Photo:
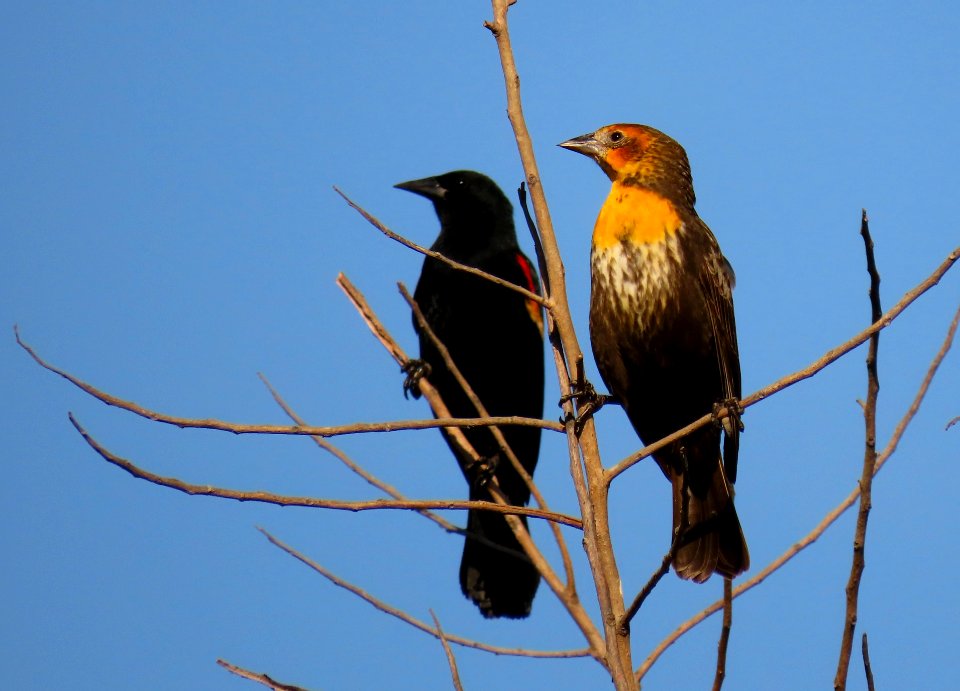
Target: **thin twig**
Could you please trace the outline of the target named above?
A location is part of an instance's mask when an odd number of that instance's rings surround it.
[[[562,555],[567,577],[566,584],[562,583],[553,569],[532,540],[525,526],[518,519],[507,516],[507,521],[514,535],[541,576],[566,609],[593,647],[603,644],[599,632],[593,624],[575,592],[572,563],[559,530],[554,531],[555,538]],[[410,306],[418,325],[440,354],[446,367],[454,377],[481,417],[486,416],[486,409],[457,367],[448,350],[433,331],[419,307],[404,286],[400,284],[401,293]],[[491,426],[495,438],[516,471],[524,481],[542,509],[547,510],[545,501],[532,479],[508,445],[499,429]],[[498,504],[509,504],[506,497],[499,488],[498,478],[494,477],[488,482],[487,489]]]
[[[646,582],[625,612],[620,626],[622,630],[629,632],[630,623],[652,591],[660,581],[669,571],[670,566],[675,555],[675,551],[672,547],[664,556],[659,567]]]
[[[868,691],[875,691],[875,687],[873,674],[869,656],[867,632],[862,633],[862,642],[861,649],[865,675]]]
[[[453,686],[456,691],[464,691],[461,682],[455,657],[446,636],[434,611],[431,608],[429,611],[434,624],[437,635],[442,645],[450,669],[452,682]]]
[[[842,344],[830,350],[817,360],[806,367],[779,379],[741,400],[740,407],[745,409],[790,386],[812,376],[866,341],[874,334],[889,326],[905,309],[924,293],[936,285],[960,257],[960,246],[950,253],[934,272],[915,287],[906,293],[896,305],[885,313],[873,324]],[[718,417],[725,417],[729,412],[722,407],[716,414],[707,414],[664,438],[639,450],[607,470],[605,476],[608,484],[618,475],[655,452],[707,424]]]
[[[190,495],[209,496],[240,501],[250,501],[285,506],[295,506],[349,511],[445,509],[452,510],[485,510],[506,515],[521,515],[553,521],[579,529],[581,524],[579,520],[571,516],[525,507],[506,505],[485,501],[433,500],[394,500],[346,501],[281,495],[260,491],[247,492],[188,483],[175,478],[161,476],[141,468],[130,461],[110,452],[88,433],[70,412],[69,420],[88,444],[105,460],[123,469],[133,476],[155,484],[177,490]]]
[[[460,370],[446,346],[436,334],[418,305],[402,281],[398,286],[402,296],[407,303],[420,330],[430,341],[442,359],[445,367],[458,384],[480,418],[490,418],[486,408]],[[532,477],[523,466],[496,425],[490,425],[489,430],[515,471],[523,481],[541,508],[545,508],[545,501],[535,484]]]
[[[522,547],[550,588],[554,591],[590,644],[592,652],[599,660],[603,661],[604,642],[579,600],[566,590],[517,519],[510,516],[510,512],[504,511],[508,522]],[[357,308],[359,313],[374,334],[401,365],[406,361],[406,356],[390,335],[359,291],[341,274],[336,280]],[[435,388],[429,382],[428,376],[418,380],[418,387],[431,406],[436,416],[449,416],[449,412]],[[451,438],[469,458],[479,462],[480,458],[461,430],[453,428],[449,433]],[[488,484],[491,496],[499,506],[509,506],[494,477]],[[578,525],[584,526],[581,520]]]
[[[687,482],[691,474],[685,471],[680,490],[680,524],[673,530],[673,538],[670,542],[670,548],[660,561],[660,565],[630,604],[620,621],[620,630],[626,633],[630,631],[630,623],[640,610],[647,598],[663,577],[667,575],[680,547],[680,540],[687,534],[690,499],[690,492]]]
[[[282,683],[276,681],[266,674],[259,674],[237,666],[223,659],[216,659],[217,664],[236,675],[261,684],[275,691],[308,691],[303,687]]]
[[[726,663],[727,651],[732,623],[732,580],[729,578],[724,578],[723,593],[723,617],[720,637],[718,643],[717,663],[713,687],[713,691],[720,691],[726,676]]]
[[[509,416],[485,419],[475,418],[445,418],[414,420],[402,420],[371,423],[363,422],[337,426],[267,425],[234,423],[211,418],[199,419],[168,415],[139,405],[106,392],[53,365],[41,358],[33,348],[21,339],[18,328],[14,326],[16,341],[40,366],[70,382],[92,397],[110,406],[124,410],[149,420],[182,428],[201,429],[228,432],[239,435],[254,434],[331,437],[353,434],[387,432],[441,428],[463,428],[486,427],[492,425],[534,427],[560,432],[564,431],[563,425],[555,421]]]
[[[322,449],[336,458],[350,470],[370,484],[386,494],[397,500],[404,501],[409,500],[400,491],[371,473],[357,463],[341,449],[325,439],[317,435],[310,438]],[[257,374],[277,404],[294,422],[301,426],[305,426],[303,419],[296,413],[262,373]],[[446,531],[450,533],[465,535],[466,531],[454,525],[442,517],[428,510],[419,510],[420,514],[434,522]]]
[[[364,296],[349,280],[344,274],[340,273],[335,281],[354,306],[360,316],[376,338],[387,350],[402,369],[408,365],[409,359],[405,353],[376,315]],[[418,381],[418,389],[429,404],[436,418],[449,418],[450,414],[438,391],[430,382],[428,376],[423,376]],[[477,464],[482,460],[480,456],[460,429],[448,428],[448,437],[457,445],[464,455]]]
[[[846,588],[846,608],[838,664],[834,682],[835,691],[842,691],[846,686],[854,634],[857,622],[859,590],[865,563],[865,540],[872,500],[872,482],[877,461],[876,442],[876,417],[879,383],[877,361],[879,341],[879,332],[871,336],[866,362],[868,381],[867,399],[864,405],[865,437],[864,455],[861,474],[859,508],[853,544],[853,555],[850,573]],[[874,246],[869,230],[868,218],[865,209],[862,213],[861,232],[865,247],[867,268],[870,278],[870,291],[871,318],[874,323],[882,316],[880,296],[880,277],[875,263]]]
[[[519,293],[543,306],[549,306],[550,302],[542,296],[525,288],[477,268],[452,260],[438,252],[418,245],[394,232],[356,203],[337,187],[332,187],[345,201],[371,224],[391,239],[415,251],[444,263],[455,269],[480,277],[486,280]]]
[[[960,321],[960,307],[954,316],[939,350],[931,362],[911,404],[896,426],[887,445],[878,456],[874,473],[878,473],[896,450],[900,441],[920,407],[940,365],[952,346]],[[736,598],[755,587],[814,542],[844,513],[857,501],[860,492],[859,483],[846,498],[825,516],[812,530],[759,572],[733,589],[733,597]],[[683,635],[723,607],[723,600],[718,600],[681,624],[655,647],[636,671],[637,678],[641,679],[664,653],[671,646]]]
[[[315,436],[310,438],[322,449],[326,451],[342,462],[346,467],[372,485],[395,499],[402,501],[409,501],[408,497],[399,492],[396,488],[369,472],[357,463],[341,449],[325,439]],[[496,551],[526,558],[525,554],[497,543],[483,535],[463,529],[451,523],[442,517],[428,510],[417,510],[418,513],[432,521],[447,532],[470,538]],[[268,389],[277,404],[297,423],[301,425],[305,424],[262,373],[257,374]]]
[[[517,191],[518,197],[527,227],[533,242],[539,270],[542,278],[544,294],[549,300],[551,294],[548,271],[542,243],[535,221],[531,215],[528,207],[525,183],[521,182]]]
[[[565,590],[524,529],[519,526],[519,521],[507,515],[507,520],[524,550],[551,588],[558,596],[589,642],[598,659],[602,659],[603,642],[586,612],[574,595]],[[341,273],[337,279],[337,283],[352,302],[374,335],[401,366],[407,364],[408,358],[380,321],[360,291]],[[418,388],[433,410],[436,417],[449,417],[449,411],[435,388],[430,383],[428,377],[422,377],[418,382]],[[447,434],[466,456],[476,462],[480,462],[480,457],[461,430],[452,427]],[[492,498],[500,505],[508,505],[494,477],[489,484]]]
[[[422,332],[426,335],[442,358],[444,365],[460,386],[480,418],[490,418],[488,411],[469,383],[460,371],[446,346],[436,335],[416,301],[403,284],[399,283],[400,292],[412,310],[415,319]],[[541,509],[550,510],[543,495],[506,440],[500,429],[493,425],[488,428],[515,471],[524,482],[534,499]],[[563,597],[572,601],[576,600],[573,565],[566,545],[558,526],[552,530],[561,555],[566,581]]]
[[[688,528],[688,510],[690,494],[687,483],[690,473],[685,471],[682,476],[680,522],[674,531],[669,550],[663,558],[658,568],[643,587],[625,612],[619,624],[620,628],[625,634],[629,632],[630,623],[652,591],[669,570],[679,548],[683,537],[686,533]]]
[[[377,609],[411,625],[418,629],[439,639],[440,635],[436,629],[400,610],[376,598],[357,586],[338,577],[322,566],[273,536],[262,528],[257,528],[272,544],[309,567],[339,587],[345,589],[369,603]],[[564,658],[587,657],[592,653],[587,649],[545,651],[493,646],[455,635],[445,634],[447,640],[458,645],[501,655],[542,658]]]

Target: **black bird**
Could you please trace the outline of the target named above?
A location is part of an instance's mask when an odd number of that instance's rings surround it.
[[[542,417],[544,389],[543,317],[540,305],[513,291],[427,256],[414,295],[429,324],[491,416]],[[532,263],[518,248],[511,203],[490,177],[467,170],[396,184],[400,188],[428,198],[433,204],[442,227],[431,249],[449,258],[484,271],[540,294],[538,276]],[[540,579],[502,514],[470,510],[460,572],[461,592],[476,604],[485,617],[528,617]],[[510,504],[521,506],[529,501],[530,492],[487,428],[463,429],[463,433],[484,461],[478,464],[460,455],[445,430],[441,429],[468,483],[470,500],[492,500],[486,485],[493,475]],[[454,417],[477,417],[477,412],[415,321],[420,340],[420,357],[430,382],[435,386]],[[532,475],[538,458],[541,432],[538,427],[501,427],[504,437],[526,471]],[[418,395],[415,372],[404,387]]]

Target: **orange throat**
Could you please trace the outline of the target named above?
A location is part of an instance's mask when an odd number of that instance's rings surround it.
[[[594,250],[604,250],[624,242],[641,245],[663,242],[666,238],[681,229],[682,222],[676,208],[672,202],[652,190],[614,182],[595,224],[592,241]]]

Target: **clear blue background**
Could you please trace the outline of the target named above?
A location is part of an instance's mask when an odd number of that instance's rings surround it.
[[[545,586],[525,622],[486,622],[460,594],[456,576],[461,543],[416,515],[397,512],[350,514],[193,498],[134,479],[96,457],[66,421],[69,409],[108,447],[156,472],[203,484],[344,499],[378,496],[306,439],[245,437],[164,427],[106,407],[32,363],[13,341],[12,323],[45,357],[108,391],[170,414],[251,422],[286,422],[254,374],[262,370],[308,422],[326,424],[425,417],[425,403],[403,400],[400,374],[332,282],[340,270],[354,280],[408,350],[416,343],[394,281],[414,285],[422,259],[368,227],[330,188],[335,183],[399,232],[428,245],[438,226],[427,202],[390,188],[396,182],[460,168],[483,170],[512,191],[523,177],[508,121],[496,48],[482,21],[492,13],[486,2],[397,3],[20,3],[6,7],[0,29],[0,233],[0,325],[0,422],[2,426],[0,663],[7,689],[237,689],[250,685],[215,666],[216,657],[314,689],[449,688],[448,668],[437,641],[375,611],[269,545],[253,526],[263,526],[349,580],[423,619],[433,607],[447,631],[510,647],[581,648],[583,641]],[[612,121],[643,122],[663,129],[686,146],[693,166],[700,211],[739,274],[736,300],[746,394],[806,364],[865,326],[870,316],[858,215],[870,211],[886,308],[929,273],[957,243],[959,16],[954,3],[536,3],[522,0],[510,13],[528,120],[565,261],[571,302],[585,347],[589,232],[608,183],[596,166],[553,145]],[[950,355],[899,451],[875,483],[859,628],[868,632],[879,687],[945,689],[956,685],[958,428],[943,428],[960,410],[957,353]],[[747,411],[737,498],[756,571],[798,539],[855,486],[862,460],[863,347],[825,372]],[[852,512],[806,552],[736,604],[726,689],[828,688],[836,665],[854,520]],[[880,444],[907,407],[958,303],[960,278],[952,274],[881,337]],[[622,477],[612,495],[613,528],[626,592],[635,593],[668,546],[669,491],[649,462]],[[463,497],[462,478],[436,432],[343,438],[342,448],[413,498]],[[515,660],[457,648],[466,688],[605,688],[607,677],[593,660]],[[680,622],[720,595],[720,581],[697,587],[669,576],[634,622],[636,662]],[[712,618],[671,649],[645,679],[648,689],[709,687],[719,621]],[[548,435],[536,477],[554,509],[576,512],[562,437]],[[639,446],[622,413],[612,407],[598,418],[605,461],[610,465]],[[577,561],[581,597],[596,612],[577,532],[566,530]],[[534,537],[555,557],[546,529],[537,524]],[[865,687],[855,658],[850,688]]]

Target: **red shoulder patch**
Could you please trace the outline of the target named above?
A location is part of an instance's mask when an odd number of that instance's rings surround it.
[[[535,277],[533,267],[524,255],[518,252],[515,257],[523,273],[527,289],[532,292],[541,295],[538,282]],[[540,304],[532,300],[527,299],[526,303],[527,309],[531,317],[541,334],[543,330],[543,314]]]

